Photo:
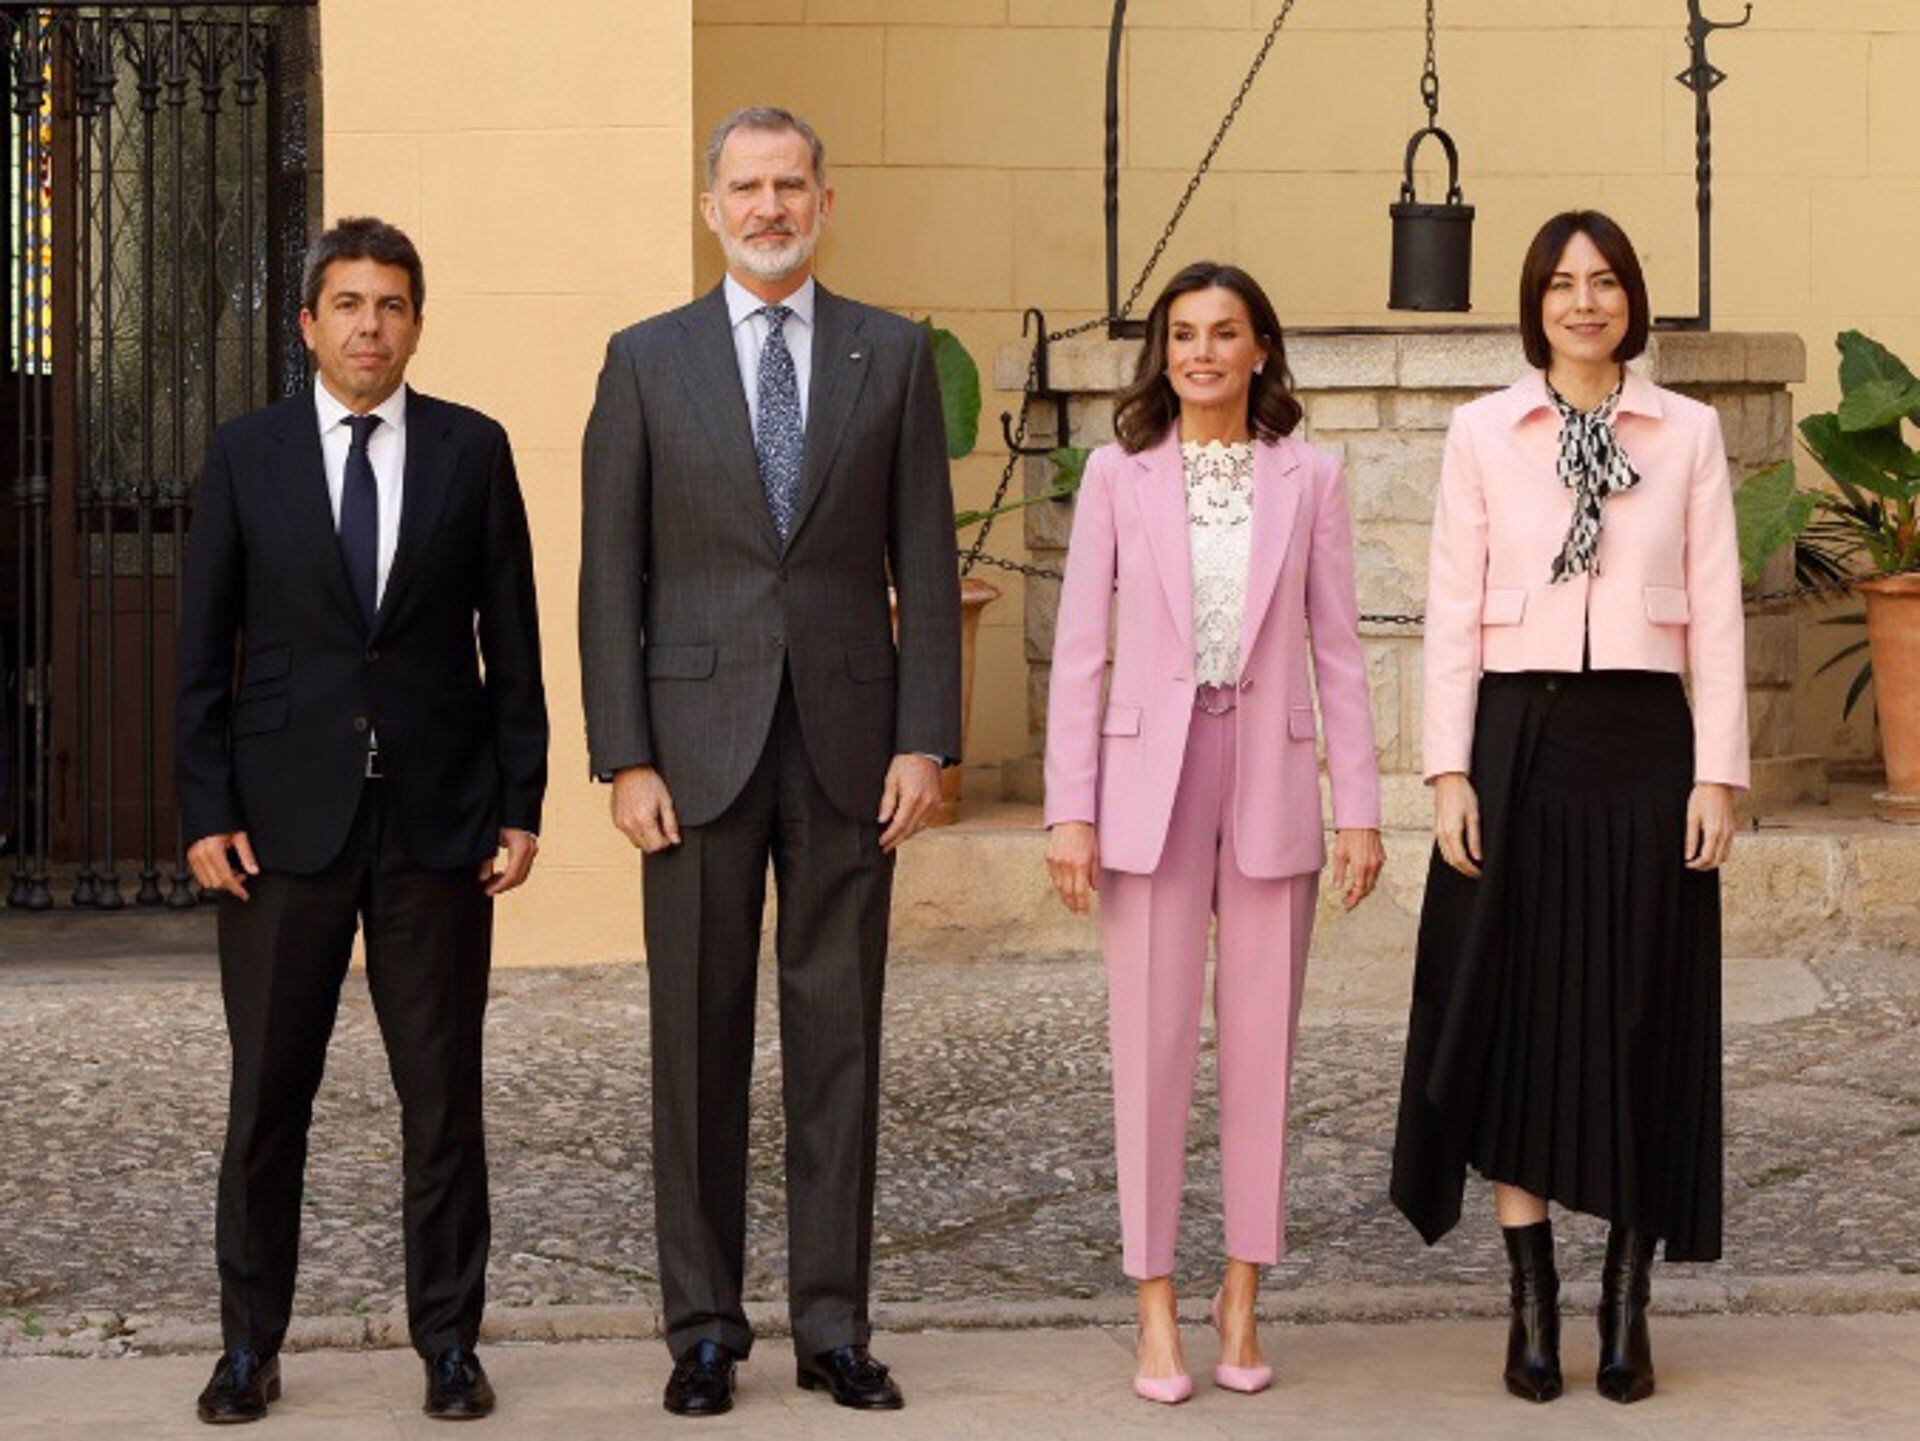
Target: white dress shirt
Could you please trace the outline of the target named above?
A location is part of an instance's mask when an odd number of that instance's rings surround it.
[[[372,412],[382,419],[369,436],[368,455],[376,480],[378,503],[376,606],[383,597],[395,555],[402,512],[406,444],[405,427],[407,390],[404,384]],[[336,531],[340,523],[346,467],[353,435],[345,420],[354,413],[328,390],[322,380],[315,378],[315,400],[324,464]]]
[[[769,320],[758,312],[767,304],[728,274],[723,282],[739,370],[749,410],[750,423],[757,433],[760,359],[771,329]],[[783,324],[783,336],[793,361],[803,429],[808,418],[811,359],[814,328],[816,284],[810,275],[794,293],[779,303],[792,312]]]

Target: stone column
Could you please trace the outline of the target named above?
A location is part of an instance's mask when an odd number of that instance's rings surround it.
[[[1293,333],[1288,340],[1289,359],[1306,411],[1305,438],[1343,457],[1353,515],[1360,609],[1370,615],[1414,615],[1424,608],[1428,530],[1446,426],[1454,406],[1518,379],[1528,369],[1516,329],[1427,329]],[[1637,368],[1653,381],[1710,403],[1719,411],[1735,482],[1791,454],[1792,404],[1787,385],[1805,378],[1805,346],[1796,334],[1657,331]],[[1825,798],[1825,772],[1819,757],[1792,754],[1796,621],[1784,605],[1749,612],[1747,628],[1756,808]],[[1430,803],[1419,777],[1420,636],[1417,625],[1365,624],[1387,825],[1418,828],[1430,820]],[[1050,359],[1051,379],[1070,395],[1071,444],[1096,445],[1112,439],[1112,397],[1136,364],[1139,343],[1089,335],[1054,346]],[[1002,788],[1008,799],[1039,801],[1047,683],[1059,582],[1034,580],[1025,588],[1030,754],[1004,763]],[[1056,570],[1062,565],[1071,521],[1070,501],[1026,509],[1026,540],[1034,563]],[[1030,358],[1026,345],[1009,345],[997,357],[996,380],[1001,389],[1019,390]],[[1041,494],[1054,485],[1049,462],[1025,462],[1026,494]],[[1773,589],[1792,581],[1791,556],[1774,561],[1757,589]],[[1035,406],[1034,422],[1051,425],[1051,409]]]

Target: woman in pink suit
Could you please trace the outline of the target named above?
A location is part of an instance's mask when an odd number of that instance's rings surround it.
[[[1217,1385],[1252,1392],[1270,1383],[1254,1327],[1260,1267],[1280,1259],[1284,1236],[1285,1127],[1290,1060],[1324,847],[1309,659],[1323,717],[1336,827],[1334,880],[1350,909],[1372,889],[1382,862],[1373,733],[1357,614],[1347,508],[1337,461],[1290,436],[1299,419],[1274,308],[1251,277],[1234,267],[1199,262],[1176,275],[1152,307],[1135,382],[1116,403],[1118,443],[1095,451],[1083,474],[1061,595],[1052,670],[1046,766],[1048,866],[1066,904],[1083,913],[1096,889],[1107,969],[1124,1270],[1139,1283],[1140,1337],[1134,1388],[1145,1399],[1176,1403],[1192,1393],[1180,1350],[1173,1282],[1187,1121],[1196,1067],[1210,919],[1219,923],[1214,985],[1227,1260],[1213,1315],[1222,1339]],[[1115,629],[1111,682],[1103,697],[1110,623]]]
[[[1506,1387],[1536,1403],[1560,1395],[1557,1284],[1548,1201],[1611,1220],[1602,1280],[1598,1390],[1617,1403],[1641,1400],[1655,1385],[1645,1314],[1654,1244],[1663,1237],[1669,1260],[1716,1260],[1721,1246],[1720,866],[1733,836],[1733,791],[1749,780],[1742,600],[1733,506],[1721,430],[1712,408],[1650,384],[1624,367],[1646,344],[1649,302],[1634,248],[1615,223],[1596,212],[1566,212],[1541,228],[1523,265],[1520,314],[1526,353],[1540,373],[1456,410],[1446,446],[1433,528],[1425,642],[1424,771],[1435,792],[1436,845],[1423,907],[1392,1186],[1393,1199],[1431,1244],[1458,1221],[1467,1167],[1491,1180],[1513,1275]],[[1691,711],[1679,674],[1691,673]]]

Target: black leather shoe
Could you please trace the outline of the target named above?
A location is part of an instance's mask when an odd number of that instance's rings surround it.
[[[201,1421],[210,1424],[236,1424],[257,1421],[267,1416],[269,1403],[279,1399],[281,1389],[278,1357],[261,1360],[252,1350],[226,1352],[217,1364],[211,1379],[198,1398],[197,1413]]]
[[[677,1415],[703,1416],[724,1414],[732,1409],[735,1380],[736,1357],[728,1347],[710,1339],[702,1339],[693,1350],[675,1364],[666,1386],[663,1400],[666,1411]]]
[[[444,1420],[476,1420],[490,1415],[495,1408],[495,1395],[476,1353],[455,1345],[425,1364],[426,1386],[423,1411],[430,1418]]]
[[[1604,1397],[1624,1405],[1639,1401],[1654,1393],[1655,1382],[1646,1312],[1650,1297],[1650,1275],[1656,1238],[1616,1225],[1610,1232],[1603,1272],[1599,1314],[1600,1350],[1596,1386]]]
[[[1511,1265],[1510,1293],[1511,1320],[1504,1380],[1509,1393],[1530,1402],[1545,1403],[1562,1395],[1563,1381],[1559,1353],[1559,1284],[1555,1263],[1550,1219],[1530,1226],[1502,1228]]]
[[[854,1409],[877,1410],[895,1410],[904,1407],[903,1394],[891,1379],[887,1367],[873,1359],[866,1346],[844,1346],[807,1358],[799,1358],[797,1366],[797,1383],[802,1390],[829,1390],[836,1404]]]

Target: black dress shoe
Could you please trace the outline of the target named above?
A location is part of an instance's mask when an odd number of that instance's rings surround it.
[[[277,1356],[263,1361],[252,1350],[226,1352],[217,1364],[211,1379],[198,1398],[197,1413],[200,1420],[209,1424],[236,1424],[256,1421],[266,1417],[269,1404],[280,1397],[280,1370]]]
[[[489,1416],[495,1408],[495,1395],[476,1353],[453,1345],[425,1364],[426,1378],[424,1413],[431,1418],[445,1420],[473,1420]]]
[[[1504,1382],[1512,1395],[1531,1402],[1546,1403],[1562,1395],[1563,1383],[1559,1353],[1559,1283],[1555,1266],[1551,1220],[1528,1226],[1502,1228],[1511,1265],[1510,1293],[1511,1319]]]
[[[698,1416],[718,1415],[732,1410],[736,1359],[729,1347],[710,1339],[703,1339],[684,1357],[675,1364],[666,1386],[663,1401],[666,1411],[677,1415]]]
[[[887,1367],[872,1358],[865,1346],[844,1346],[806,1358],[800,1358],[797,1367],[797,1384],[804,1390],[829,1390],[836,1404],[854,1409],[891,1410],[903,1408],[904,1399],[898,1387],[891,1379]]]
[[[1650,1297],[1650,1275],[1655,1243],[1654,1237],[1615,1225],[1610,1232],[1602,1279],[1602,1291],[1598,1317],[1601,1344],[1596,1379],[1597,1390],[1606,1398],[1624,1405],[1639,1401],[1654,1393],[1655,1382],[1646,1312]]]

